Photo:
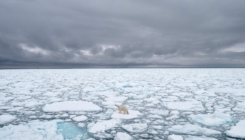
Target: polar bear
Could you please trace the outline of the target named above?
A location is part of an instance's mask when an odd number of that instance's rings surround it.
[[[123,112],[123,114],[129,114],[128,109],[124,106],[116,105],[114,106],[117,106],[118,110],[119,108],[119,113]]]

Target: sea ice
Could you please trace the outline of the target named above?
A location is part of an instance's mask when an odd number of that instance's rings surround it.
[[[166,116],[170,113],[169,112],[168,110],[158,109],[151,109],[150,112],[152,114],[161,115]]]
[[[72,118],[73,120],[79,122],[80,121],[84,121],[88,119],[86,116],[82,115],[77,117]]]
[[[137,118],[142,115],[139,111],[129,110],[128,109],[129,114],[120,114],[118,111],[113,113],[111,117],[111,118],[116,119],[130,119]]]
[[[241,102],[238,102],[236,106],[233,110],[238,111],[240,111],[245,112],[245,101]]]
[[[245,120],[242,120],[238,122],[235,126],[231,127],[231,129],[227,131],[226,130],[226,135],[232,137],[236,138],[240,138],[245,139]]]
[[[114,138],[114,140],[133,140],[135,139],[128,134],[124,132],[118,132]]]
[[[5,140],[13,140],[25,138],[23,139],[27,140],[32,140],[51,139],[55,139],[59,140],[64,138],[63,137],[61,134],[57,133],[56,134],[57,128],[57,122],[60,122],[56,120],[52,120],[54,121],[43,122],[37,121],[32,121],[26,124],[14,125],[10,125],[0,128],[0,139]]]
[[[77,124],[70,122],[66,122],[60,121],[58,122],[57,123],[57,131],[56,131],[58,134],[61,133],[63,137],[64,140],[78,140],[83,139],[87,136],[85,135],[87,131],[83,129],[81,129]],[[47,131],[49,131],[47,127],[46,130]]]
[[[0,115],[0,124],[3,124],[11,122],[16,119],[16,117],[8,114],[4,115]]]
[[[85,125],[84,123],[78,123],[78,126],[82,128],[86,126]]]
[[[98,133],[94,134],[95,137],[102,139],[110,139],[114,137],[111,135],[111,134],[103,132]]]
[[[154,140],[167,139],[168,135],[176,134],[181,135],[186,140],[215,140],[239,138],[237,133],[242,134],[243,128],[238,128],[240,122],[229,130],[230,125],[234,124],[233,120],[239,120],[244,119],[245,107],[245,98],[244,94],[245,84],[245,69],[135,69],[94,69],[70,70],[1,70],[0,75],[0,116],[8,113],[17,118],[5,124],[0,124],[0,139],[4,140],[21,138],[32,139],[81,139],[81,136],[87,136],[91,139],[108,138],[112,139],[121,138],[120,133],[124,133],[134,138],[142,139],[156,139]],[[124,105],[130,109],[128,115],[114,113],[117,109],[114,104]],[[64,121],[53,122],[53,126],[46,121],[40,121],[45,119],[52,120],[56,118],[62,118]],[[143,115],[136,115],[133,117],[131,109],[140,111]],[[89,135],[85,129],[90,130],[93,134]]]
[[[18,111],[23,109],[23,107],[17,107],[10,109],[9,109],[5,111],[12,112]]]
[[[162,119],[162,117],[158,115],[149,115],[148,118],[157,119]]]
[[[66,101],[62,102],[58,102],[50,104],[48,104],[43,107],[43,111],[47,112],[51,112],[68,111],[100,111],[101,109],[100,107],[90,102],[82,101]]]
[[[164,102],[163,104],[169,109],[179,110],[192,111],[203,111],[205,110],[202,105],[201,102],[193,100],[191,101],[175,102]]]
[[[119,125],[118,124],[122,121],[114,119],[113,119],[109,120],[107,120],[95,123],[92,123],[88,124],[88,131],[91,133],[104,132],[104,131],[115,127]]]
[[[200,134],[207,135],[213,135],[222,134],[218,131],[214,130],[205,128],[195,125],[190,124],[186,124],[184,125],[175,125],[171,127],[168,129],[169,131],[183,134],[187,134],[200,135]]]
[[[213,114],[204,114],[190,115],[189,118],[191,121],[204,125],[211,126],[218,126],[220,125],[232,123],[233,119],[232,118],[229,114],[226,114],[217,112]]]
[[[179,135],[176,135],[172,134],[174,135],[169,135],[168,138],[168,140],[183,140],[183,137]]]
[[[185,140],[216,140],[218,139],[214,138],[202,136],[196,137],[198,136],[185,136]]]
[[[122,125],[122,128],[130,132],[136,133],[145,132],[143,131],[147,130],[148,125],[145,123],[135,123],[133,124],[128,124]]]
[[[107,98],[104,100],[117,102],[122,102],[126,100],[128,97],[110,97],[108,98]]]

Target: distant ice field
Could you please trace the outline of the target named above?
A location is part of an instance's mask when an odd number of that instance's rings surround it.
[[[245,139],[245,69],[38,69],[29,69],[27,70],[0,70],[0,140],[35,140],[95,140],[99,139],[116,140],[136,140],[140,139],[167,140],[222,140],[227,139],[231,140],[240,139]],[[129,110],[129,114],[120,114],[115,104],[126,106]]]

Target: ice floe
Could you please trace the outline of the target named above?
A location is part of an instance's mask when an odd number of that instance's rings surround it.
[[[118,132],[114,138],[114,140],[134,140],[134,138],[128,134],[124,132]]]
[[[196,136],[185,136],[185,140],[218,140],[215,138],[208,137],[202,136],[198,136],[200,137]]]
[[[239,121],[235,126],[232,126],[230,130],[226,131],[226,135],[232,137],[237,138],[241,138],[245,139],[245,120],[243,120]]]
[[[38,139],[36,140],[47,139],[63,139],[63,138],[62,134],[58,133],[56,133],[57,129],[57,122],[60,122],[56,120],[52,120],[54,121],[43,122],[37,121],[33,121],[26,124],[14,125],[10,125],[0,128],[0,139],[8,140],[7,139],[11,140],[20,139],[31,140]]]
[[[0,115],[0,124],[3,124],[11,122],[16,119],[16,117],[12,115],[7,114],[5,115]]]
[[[122,128],[130,132],[137,133],[143,132],[147,130],[148,125],[145,123],[136,123],[132,124],[126,124],[121,126]]]
[[[47,112],[51,112],[68,111],[98,111],[103,110],[100,107],[90,102],[84,101],[66,101],[62,102],[58,102],[50,104],[48,104],[43,107],[43,111]]]
[[[72,118],[73,120],[79,122],[80,121],[84,121],[88,119],[86,116],[82,115],[77,117]]]
[[[121,121],[120,120],[112,119],[111,120],[107,120],[94,123],[92,123],[88,124],[88,131],[91,133],[104,132],[104,131],[115,127],[119,125]]]
[[[213,114],[201,114],[193,115],[193,114],[189,116],[189,119],[194,122],[204,125],[209,126],[217,126],[222,125],[229,124],[233,122],[233,120],[231,116],[231,115],[217,112]]]
[[[182,102],[164,102],[164,105],[169,109],[179,110],[192,111],[204,111],[205,109],[203,107],[201,102],[197,101],[184,101]]]
[[[169,135],[168,138],[168,140],[184,140],[182,136],[180,135],[176,135],[172,134],[174,135]]]
[[[172,138],[174,134],[177,136],[181,136],[186,140],[210,140],[235,139],[239,139],[240,130],[244,130],[240,124],[245,115],[245,98],[244,94],[245,84],[245,69],[78,69],[68,70],[1,70],[0,75],[0,115],[13,115],[16,119],[0,124],[0,135],[5,135],[1,139],[17,139],[21,136],[36,139],[55,139],[87,139],[91,140],[100,139],[109,139],[124,138],[121,133],[136,139],[152,139],[156,140]],[[129,115],[119,114],[115,104],[123,105],[129,108]],[[47,136],[43,134],[49,127],[51,128]],[[51,121],[54,125],[48,125]],[[234,127],[234,122],[238,122]],[[19,130],[23,129],[23,133]]]
[[[105,98],[105,100],[110,101],[117,102],[121,102],[125,101],[128,97],[108,97],[110,98]]]
[[[170,113],[169,112],[168,110],[158,109],[151,109],[150,112],[152,114],[154,114],[166,116]]]
[[[213,135],[222,134],[219,131],[206,128],[201,127],[196,125],[188,124],[184,124],[186,125],[174,125],[168,129],[169,131],[183,134],[187,134],[200,135]]]
[[[132,110],[128,110],[129,114],[123,114],[118,112],[118,111],[113,113],[111,117],[111,118],[116,119],[131,119],[140,117],[140,116],[143,114],[138,111]]]

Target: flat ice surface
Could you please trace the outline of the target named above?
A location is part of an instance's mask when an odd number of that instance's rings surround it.
[[[140,116],[143,114],[138,111],[130,110],[128,110],[129,114],[123,114],[118,112],[118,111],[113,113],[111,117],[111,118],[118,119],[131,119],[140,117]]]
[[[237,138],[241,138],[245,139],[245,120],[240,120],[242,121],[239,121],[236,125],[231,127],[231,129],[226,132],[226,136],[227,135],[231,137]]]
[[[112,120],[100,121],[102,122],[92,123],[88,124],[88,131],[92,133],[100,132],[104,132],[104,131],[112,128],[117,126],[120,122],[119,120],[111,119]]]
[[[77,117],[71,118],[75,121],[79,121],[77,122],[81,121],[84,121],[88,119],[86,116],[82,115]]]
[[[184,101],[182,102],[165,102],[164,105],[169,109],[181,110],[190,111],[190,110],[193,111],[193,110],[196,111],[204,111],[205,109],[203,107],[201,102],[197,101]]]
[[[48,104],[43,107],[43,111],[46,112],[51,112],[68,111],[100,111],[101,109],[100,107],[90,102],[82,101],[66,101],[62,102],[58,102],[50,104]]]
[[[169,131],[174,132],[185,134],[203,135],[213,135],[222,134],[218,131],[214,130],[200,127],[200,126],[190,124],[187,124],[183,125],[175,125],[168,129]]]
[[[228,114],[215,112],[214,114],[206,114],[190,115],[189,118],[190,120],[197,123],[204,125],[211,126],[216,126],[223,125],[227,124],[232,123],[233,119],[232,119],[231,115]]]
[[[91,140],[100,139],[153,139],[157,140],[170,138],[175,139],[194,140],[218,140],[238,138],[244,138],[243,131],[245,111],[245,69],[64,69],[34,70],[31,69],[27,70],[0,70],[0,140],[6,140],[10,139],[14,140],[24,137],[28,139],[87,139]],[[126,106],[129,110],[129,115],[119,114],[115,104]]]
[[[168,138],[168,140],[184,140],[182,136],[178,135],[176,135],[172,134],[174,135],[169,135]]]
[[[129,134],[121,132],[118,132],[115,137],[114,140],[134,140],[134,138],[129,135]]]
[[[185,136],[185,140],[218,140],[215,138],[208,137],[202,136],[198,136],[200,137],[196,136]]]
[[[8,123],[16,119],[16,117],[11,115],[6,114],[8,115],[0,115],[0,124],[3,124]]]
[[[63,138],[62,134],[60,134],[56,133],[57,129],[57,122],[59,121],[54,120],[52,121],[44,122],[36,121],[32,121],[26,124],[15,125],[11,125],[5,126],[2,128],[0,128],[0,139],[4,140],[11,139],[9,140],[20,139],[30,140],[53,139],[58,139],[56,140],[63,139]]]
[[[135,124],[130,124],[122,125],[122,129],[123,128],[128,131],[131,132],[138,133],[143,132],[147,129],[148,125],[145,123],[133,123]]]

